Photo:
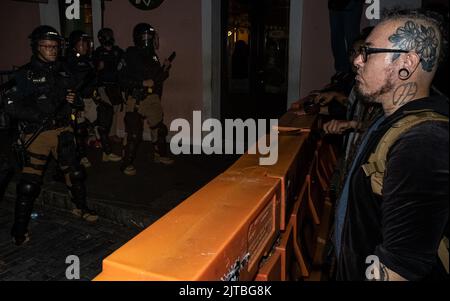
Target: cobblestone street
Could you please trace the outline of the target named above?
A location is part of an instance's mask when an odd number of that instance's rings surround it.
[[[80,260],[80,272],[81,280],[90,280],[100,273],[102,260],[137,234],[140,230],[127,228],[112,223],[104,219],[100,219],[96,224],[89,224],[73,216],[69,212],[47,207],[43,208],[35,208],[34,213],[38,215],[30,223],[31,240],[26,246],[17,247],[11,242],[10,231],[13,220],[13,203],[9,200],[0,203],[0,281],[66,281],[66,270],[69,266],[66,262],[66,258],[71,255],[77,255]]]

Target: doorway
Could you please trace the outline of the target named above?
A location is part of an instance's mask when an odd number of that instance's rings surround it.
[[[85,32],[90,36],[93,36],[93,19],[92,0],[80,0],[80,19],[75,19],[71,20],[67,19],[65,13],[68,6],[65,1],[60,0],[59,3],[60,14],[61,34],[66,38],[68,38],[71,32],[75,30],[81,30]]]
[[[279,118],[286,110],[287,104],[288,84],[290,0],[227,0],[222,2],[222,21],[226,43],[222,47],[222,97],[221,104],[222,118],[227,119],[258,119]]]

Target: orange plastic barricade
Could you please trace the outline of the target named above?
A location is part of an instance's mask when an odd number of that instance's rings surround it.
[[[293,111],[287,111],[279,120],[279,129],[281,133],[285,131],[290,132],[310,132],[312,128],[313,128],[317,125],[318,117],[315,115],[305,115],[299,116]]]
[[[247,177],[258,176],[265,176],[273,178],[280,179],[282,183],[282,196],[280,226],[280,230],[285,231],[294,203],[299,191],[299,186],[296,184],[301,181],[300,174],[306,175],[308,166],[306,161],[299,157],[306,153],[303,148],[309,147],[310,144],[306,143],[308,139],[308,134],[303,134],[291,136],[279,136],[278,147],[278,162],[272,166],[260,166],[259,161],[260,155],[255,155],[245,154],[232,166],[224,173],[232,175],[235,174]],[[301,164],[305,161],[305,165]]]
[[[287,281],[291,279],[291,269],[294,257],[295,257],[294,250],[294,233],[293,229],[294,223],[294,219],[295,218],[291,217],[285,232],[281,233],[280,237],[279,242],[270,256],[262,266],[255,280],[260,281]]]
[[[287,281],[291,279],[291,268],[294,256],[295,256],[294,251],[294,231],[293,233],[294,220],[292,215],[284,233],[282,233],[279,245],[275,248],[280,252],[281,256],[281,269],[282,267],[281,276],[281,281]]]
[[[314,251],[315,245],[314,233],[315,223],[311,216],[310,210],[308,210],[309,203],[309,197],[308,188],[311,184],[307,180],[303,185],[299,195],[298,200],[295,204],[290,222],[293,227],[293,240],[294,252],[299,269],[299,276],[305,278],[309,277],[311,272],[312,258],[311,258]]]
[[[323,264],[323,260],[324,252],[327,242],[329,234],[330,226],[333,219],[333,210],[334,208],[331,202],[325,201],[324,208],[321,220],[321,224],[318,227],[316,236],[317,238],[316,244],[317,243],[313,258],[313,262],[315,266],[319,266]]]
[[[281,194],[281,183],[279,179],[260,177],[244,177],[236,175],[231,176],[222,174],[215,179],[106,259],[103,263],[103,272],[94,280],[101,281],[121,280],[138,281],[150,280],[163,281],[196,281],[225,280],[253,280],[257,274],[261,260],[271,251],[279,234]]]
[[[258,281],[282,281],[282,258],[281,253],[279,250],[275,250],[274,252],[267,260],[263,265],[259,271],[255,280]]]

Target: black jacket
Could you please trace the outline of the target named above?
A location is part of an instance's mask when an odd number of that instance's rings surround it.
[[[66,62],[67,68],[70,72],[73,79],[75,83],[74,87],[77,91],[77,95],[82,98],[92,98],[95,90],[97,86],[97,74],[92,59],[88,56],[78,56],[76,52],[72,51],[68,54]]]
[[[125,90],[142,89],[143,87],[143,81],[151,79],[155,82],[155,85],[152,92],[161,96],[163,88],[163,82],[168,78],[169,74],[162,66],[158,57],[155,53],[147,49],[143,49],[136,47],[131,47],[127,49],[122,62],[119,66],[120,71],[119,74],[119,78],[121,85]]]
[[[447,99],[440,97],[430,97],[409,103],[387,118],[371,136],[357,163],[357,168],[350,176],[350,185],[346,216],[343,225],[340,253],[338,260],[338,280],[366,280],[365,273],[369,265],[365,263],[368,256],[376,255],[385,266],[409,280],[427,280],[435,277],[438,269],[437,250],[445,228],[448,222],[449,208],[448,196],[449,192],[449,125],[441,122],[425,122],[413,128],[401,136],[391,148],[387,158],[382,198],[372,192],[370,180],[365,174],[361,166],[366,163],[370,155],[375,149],[387,130],[408,111],[430,109],[448,117],[449,104]]]
[[[48,119],[54,120],[61,125],[65,125],[70,123],[72,110],[71,105],[66,101],[67,91],[73,84],[73,80],[68,72],[60,62],[54,63],[46,63],[33,56],[30,63],[22,67],[15,73],[14,77],[17,85],[13,92],[9,96],[11,99],[6,107],[6,111],[13,118],[25,125],[25,132],[32,133],[42,125],[43,120]]]
[[[124,54],[123,50],[115,45],[111,51],[102,46],[99,46],[95,51],[93,57],[94,63],[98,71],[98,82],[99,86],[111,84],[118,84],[118,66]],[[99,64],[103,61],[104,67],[102,70],[98,70]]]

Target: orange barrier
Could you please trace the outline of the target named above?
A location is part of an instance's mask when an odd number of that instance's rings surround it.
[[[281,256],[282,271],[281,272],[281,281],[291,280],[291,272],[290,268],[292,265],[295,256],[294,251],[294,242],[293,221],[292,223],[293,218],[291,217],[285,232],[281,234],[280,242],[278,246],[276,246],[276,250],[280,252]]]
[[[258,281],[278,281],[282,280],[282,273],[283,269],[282,262],[282,256],[280,251],[276,250],[274,252],[265,263],[261,267],[255,280]]]
[[[103,261],[103,272],[95,280],[203,280],[229,280],[233,279],[252,280],[256,276],[261,259],[270,252],[279,233],[279,225],[281,189],[279,180],[268,178],[250,178],[221,175],[113,254]]]
[[[322,141],[315,140],[310,133],[311,128],[317,127],[317,118],[313,116],[299,117],[289,111],[280,121],[280,131],[284,131],[279,138],[279,160],[275,166],[259,166],[260,155],[244,155],[230,168],[121,248],[104,260],[102,273],[94,280],[100,281],[113,280],[254,280],[266,281],[289,280],[310,277],[316,265],[320,264],[331,219],[333,206],[329,193],[329,184],[337,159],[333,148]]]
[[[243,176],[263,176],[280,179],[282,184],[282,197],[280,223],[280,229],[284,231],[297,196],[299,187],[296,184],[299,180],[300,163],[299,156],[302,152],[302,148],[307,144],[308,135],[302,134],[303,135],[285,136],[279,136],[279,143],[278,163],[272,166],[260,166],[259,161],[260,155],[253,155],[245,154],[232,166],[224,173],[232,175],[235,174]]]

